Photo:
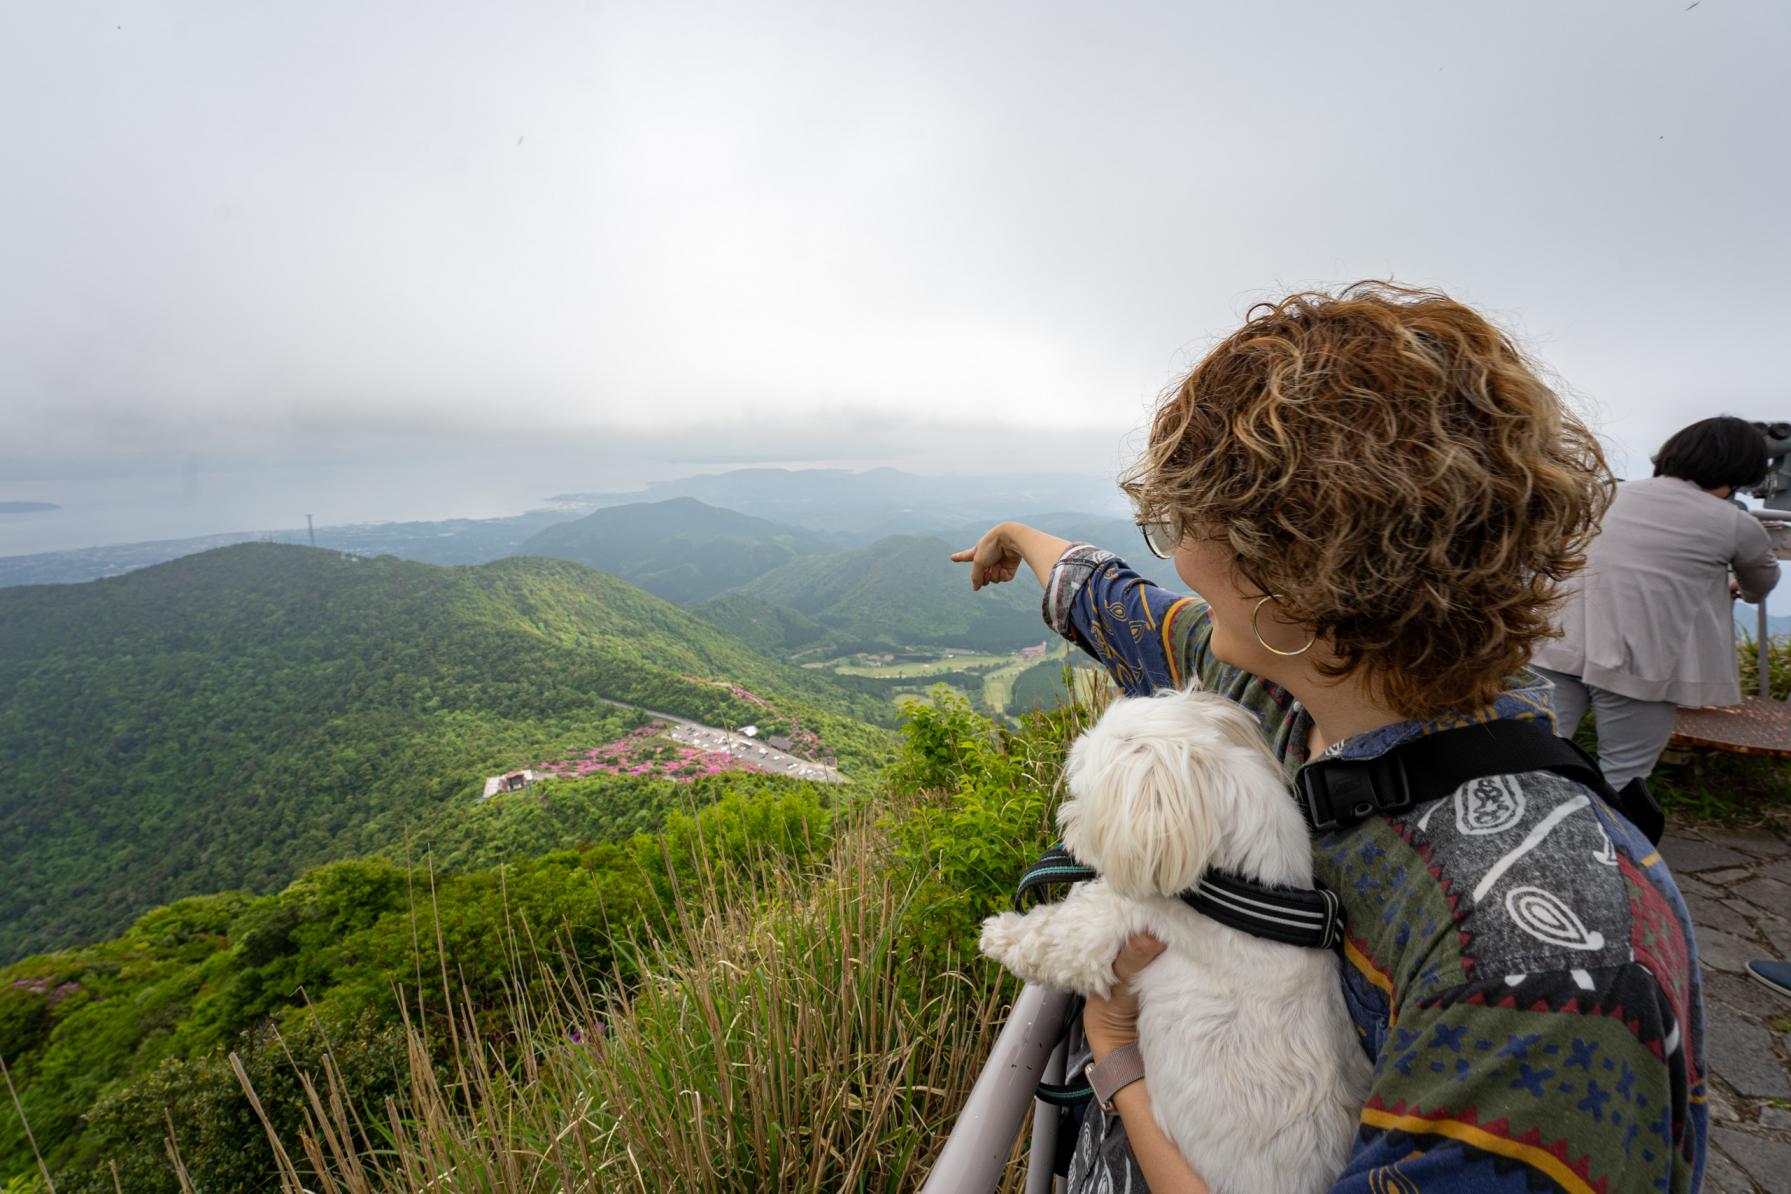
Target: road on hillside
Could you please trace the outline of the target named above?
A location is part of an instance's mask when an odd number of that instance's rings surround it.
[[[665,712],[607,698],[597,698],[605,703],[643,713],[673,725],[669,735],[674,741],[703,750],[724,751],[754,770],[829,783],[849,783],[834,767],[781,751],[756,738],[699,723]]]

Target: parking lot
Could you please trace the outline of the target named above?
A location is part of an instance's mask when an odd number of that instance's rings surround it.
[[[667,735],[682,744],[705,750],[726,751],[741,762],[762,771],[822,782],[838,783],[844,781],[835,769],[825,764],[801,758],[778,749],[761,739],[681,720],[669,719],[673,723]]]

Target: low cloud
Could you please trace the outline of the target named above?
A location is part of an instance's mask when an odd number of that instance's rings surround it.
[[[1083,440],[1102,471],[1114,464],[1106,438],[1140,424],[1152,398],[1256,300],[1306,285],[1384,276],[1445,287],[1509,325],[1587,406],[1625,469],[1679,425],[1715,410],[1782,417],[1780,343],[1790,318],[1786,155],[1760,152],[1756,114],[1782,110],[1791,32],[1770,3],[1381,8],[1131,5],[1093,15],[1084,6],[919,3],[881,10],[807,4],[599,6],[548,2],[524,11],[331,2],[284,8],[174,3],[140,11],[72,0],[15,13],[0,55],[0,132],[10,156],[0,233],[0,457],[77,467],[149,453],[250,460],[378,452],[409,440],[640,442],[701,462],[978,456],[1005,467],[1010,442]]]

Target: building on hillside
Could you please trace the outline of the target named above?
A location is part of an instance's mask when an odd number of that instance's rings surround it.
[[[1033,659],[1041,659],[1047,654],[1047,644],[1041,641],[1038,645],[1021,648],[1019,654],[1022,658]]]
[[[766,740],[771,747],[782,752],[787,752],[791,749],[792,743],[791,739],[785,736],[777,735],[770,735]]]
[[[525,769],[486,778],[481,800],[487,799],[501,792],[511,792],[525,790],[535,782],[546,776],[531,769]]]
[[[759,731],[757,725],[747,725],[739,728],[737,732],[749,738],[756,738]]]

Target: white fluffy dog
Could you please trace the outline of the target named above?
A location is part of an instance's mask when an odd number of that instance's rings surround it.
[[[1168,947],[1134,979],[1139,1001],[1139,1041],[1154,1118],[1217,1194],[1300,1194],[1328,1189],[1346,1161],[1371,1072],[1344,1006],[1335,953],[1272,942],[1220,925],[1176,898],[1210,868],[1277,885],[1310,888],[1313,870],[1307,829],[1255,720],[1239,706],[1214,694],[1167,693],[1118,701],[1073,745],[1066,768],[1070,797],[1057,815],[1067,850],[1100,874],[1057,903],[989,918],[982,927],[981,950],[1023,980],[1061,991],[1106,997],[1116,980],[1111,966],[1128,936],[1149,931]]]

